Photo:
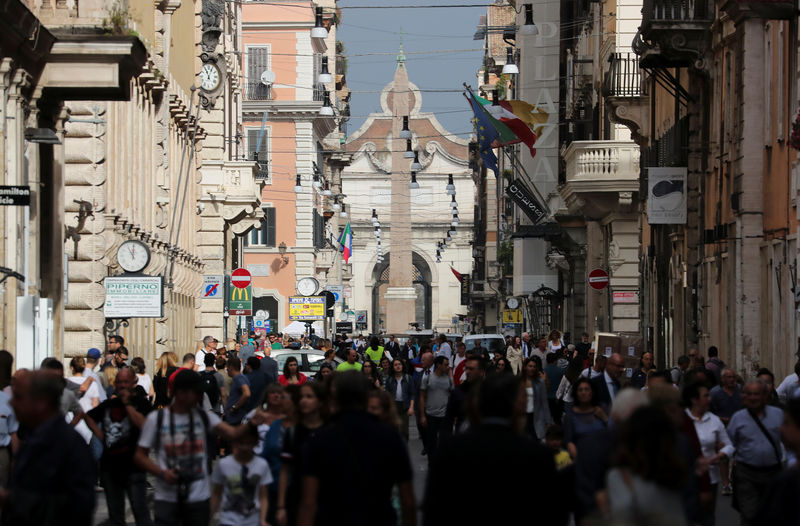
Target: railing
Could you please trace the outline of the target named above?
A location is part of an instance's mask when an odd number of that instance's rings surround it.
[[[708,12],[708,0],[644,0],[642,12],[644,22],[651,21],[664,21],[689,22],[705,20],[709,19]]]
[[[585,181],[637,180],[639,176],[639,147],[631,141],[575,141],[570,144],[565,153],[567,183]]]
[[[325,86],[321,83],[315,85],[313,89],[313,101],[320,102],[324,102]]]
[[[247,81],[245,84],[245,100],[271,100],[271,87],[266,85],[259,81]]]
[[[610,56],[610,66],[605,85],[605,95],[609,97],[638,97],[642,95],[643,79],[643,72],[639,66],[639,60],[638,56],[632,53],[615,53]]]
[[[269,180],[269,166],[267,161],[256,161],[257,171],[256,169],[255,179],[259,181],[264,181]]]

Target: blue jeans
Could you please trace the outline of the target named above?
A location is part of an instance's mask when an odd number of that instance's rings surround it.
[[[125,526],[125,497],[127,493],[137,526],[153,526],[146,500],[146,493],[145,474],[141,472],[136,472],[121,476],[108,471],[101,471],[100,476],[105,495],[109,517],[109,525],[114,526]]]

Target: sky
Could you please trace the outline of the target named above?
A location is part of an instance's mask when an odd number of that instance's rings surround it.
[[[380,111],[380,92],[393,78],[396,67],[396,57],[402,36],[409,79],[421,89],[462,90],[464,81],[475,87],[476,72],[481,67],[483,41],[472,40],[481,15],[486,13],[486,7],[430,8],[355,9],[356,6],[409,6],[453,4],[489,4],[480,0],[465,2],[454,0],[339,0],[342,11],[342,21],[338,28],[338,39],[343,42],[348,59],[347,84],[353,92],[351,99],[351,117],[347,130],[351,135],[360,127],[369,113]],[[472,132],[471,115],[468,104],[459,91],[437,93],[423,92],[422,111],[433,112],[450,133],[462,133],[459,137],[468,138]],[[391,53],[387,55],[355,56],[364,53]],[[473,50],[462,52],[440,52],[443,50]]]

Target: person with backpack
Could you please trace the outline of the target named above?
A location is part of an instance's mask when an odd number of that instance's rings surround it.
[[[204,355],[204,364],[205,368],[199,373],[202,381],[203,392],[207,395],[211,406],[211,410],[218,416],[222,414],[222,393],[225,387],[225,380],[221,373],[217,371],[215,367],[216,361],[216,357],[210,353]]]
[[[150,413],[143,426],[134,459],[137,465],[154,476],[154,517],[156,526],[180,524],[208,524],[210,517],[209,499],[211,495],[209,479],[211,442],[208,436],[215,434],[228,441],[235,441],[246,432],[249,425],[255,428],[265,421],[264,412],[258,409],[247,424],[234,427],[224,422],[214,413],[202,411],[198,406],[203,394],[202,380],[199,374],[190,370],[180,370],[174,379],[172,403],[167,407]],[[151,449],[155,451],[155,461],[148,457]]]
[[[256,356],[251,356],[247,361],[244,370],[245,376],[247,377],[250,390],[250,396],[247,402],[246,409],[248,411],[254,409],[261,399],[264,392],[268,384],[267,377],[261,370],[261,360]]]

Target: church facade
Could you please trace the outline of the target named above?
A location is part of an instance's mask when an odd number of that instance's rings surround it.
[[[472,266],[473,213],[475,192],[468,152],[468,141],[448,132],[433,115],[422,111],[422,95],[418,87],[409,81],[404,58],[401,53],[394,80],[383,89],[381,96],[381,112],[371,114],[347,142],[345,148],[352,156],[352,163],[342,171],[342,189],[349,203],[353,242],[350,279],[352,294],[348,301],[350,309],[368,312],[368,331],[375,333],[385,331],[392,313],[391,302],[386,299],[393,241],[411,250],[412,281],[415,294],[413,322],[421,329],[433,329],[443,332],[458,332],[456,318],[467,313],[467,307],[461,305],[461,286],[454,272],[470,274]],[[398,155],[397,146],[407,142],[393,140],[393,120],[408,107],[408,127],[411,133],[411,144],[422,169],[415,172],[419,188],[403,185],[406,195],[392,192],[393,179],[409,178],[412,159]],[[392,229],[391,204],[397,199],[407,199],[410,205],[410,234]],[[380,251],[373,221],[373,210],[380,224]],[[453,230],[447,245],[437,259],[437,248]],[[451,174],[456,196],[449,195],[446,190]],[[453,226],[453,199],[458,216],[457,225]]]

